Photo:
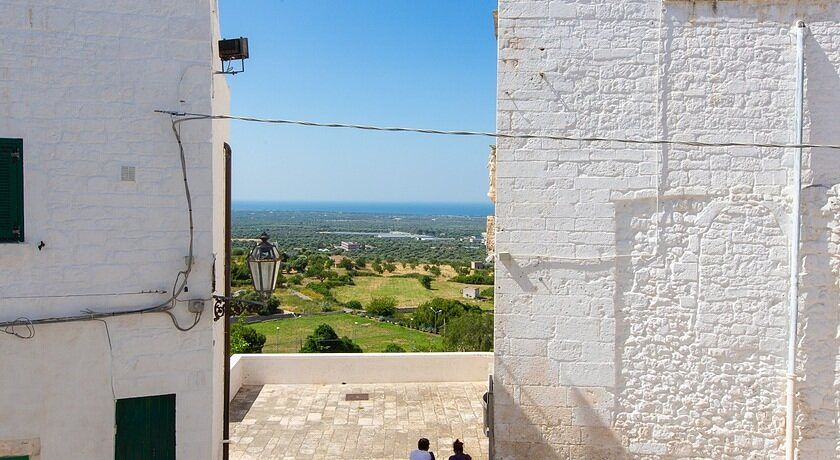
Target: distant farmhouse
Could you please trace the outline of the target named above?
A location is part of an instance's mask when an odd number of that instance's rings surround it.
[[[361,243],[350,241],[342,241],[339,247],[344,250],[346,251],[350,251],[363,249],[363,245]]]
[[[472,261],[470,264],[470,268],[474,270],[481,270],[487,268],[487,264],[485,262],[481,261]]]

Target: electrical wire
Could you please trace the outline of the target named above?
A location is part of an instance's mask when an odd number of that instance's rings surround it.
[[[584,142],[613,142],[629,144],[652,145],[676,145],[698,147],[748,147],[771,148],[823,148],[840,150],[840,144],[796,144],[768,142],[764,143],[739,142],[729,141],[721,142],[687,141],[668,139],[621,138],[611,137],[558,135],[546,134],[520,134],[457,130],[444,130],[421,128],[376,126],[345,123],[335,123],[280,119],[271,119],[241,116],[200,114],[198,113],[155,110],[156,113],[168,114],[173,117],[181,117],[176,121],[181,122],[196,120],[234,120],[260,123],[293,125],[313,127],[334,128],[342,128],[362,130],[390,132],[406,132],[426,134],[461,136],[474,136],[511,139],[537,139]]]
[[[31,339],[34,337],[35,333],[34,327],[31,320],[25,317],[18,317],[16,320],[4,326],[3,331],[5,333],[23,339]],[[23,326],[27,329],[27,333],[25,335],[18,332],[14,328],[18,326]]]
[[[191,194],[188,180],[185,149],[177,126],[184,120],[171,117],[172,130],[179,148],[179,156],[189,219],[189,241],[186,268],[177,273],[171,296],[165,302],[149,307],[111,312],[99,312],[89,309],[82,309],[79,315],[33,319],[22,317],[14,321],[0,322],[0,327],[4,327],[4,332],[23,338],[30,338],[34,336],[34,324],[48,324],[80,321],[99,320],[103,318],[146,313],[165,313],[169,315],[176,328],[181,331],[189,331],[198,324],[201,314],[196,314],[194,323],[187,327],[182,327],[170,310],[174,308],[179,296],[185,291],[192,268],[194,256],[194,220]],[[26,325],[31,334],[27,336],[23,336],[15,332],[14,327]],[[58,297],[70,297],[83,296],[83,294],[72,294]]]
[[[110,385],[113,399],[116,401],[116,396],[114,380],[113,369],[113,364],[114,360],[113,355],[113,347],[108,323],[103,319],[98,319],[98,318],[94,321],[100,321],[104,326],[106,333],[108,343],[109,347],[109,357],[110,355],[109,365]]]
[[[167,294],[167,290],[143,290],[145,291],[127,292],[101,293],[68,294],[62,295],[37,295],[15,296],[6,296],[0,297],[0,300],[36,299],[47,298],[62,298],[85,297],[121,296],[141,295],[158,294]]]
[[[199,312],[194,314],[194,321],[190,326],[186,327],[182,327],[177,320],[173,313],[169,310],[162,311],[169,316],[173,323],[174,327],[180,331],[185,332],[189,331],[197,325],[200,321],[202,314],[203,313]]]

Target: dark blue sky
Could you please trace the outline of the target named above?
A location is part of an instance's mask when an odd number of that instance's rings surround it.
[[[231,114],[277,118],[450,129],[494,131],[496,50],[492,14],[497,2],[489,0],[335,0],[220,0],[223,37],[248,36],[251,54],[244,73],[228,78],[232,94]],[[234,150],[234,198],[239,200],[412,202],[417,201],[473,202],[486,200],[487,179],[486,164],[490,138],[470,138],[264,125],[232,122],[231,144]]]

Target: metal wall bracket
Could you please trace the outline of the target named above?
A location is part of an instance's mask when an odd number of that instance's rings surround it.
[[[233,316],[239,314],[248,307],[263,307],[265,304],[261,302],[256,302],[233,297],[217,296],[213,296],[214,304],[214,321],[217,321],[226,315]]]

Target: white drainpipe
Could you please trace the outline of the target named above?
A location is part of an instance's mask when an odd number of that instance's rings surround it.
[[[795,460],[796,454],[794,438],[796,413],[795,409],[796,383],[796,357],[798,336],[800,254],[801,198],[802,148],[797,148],[794,152],[792,196],[792,225],[790,252],[790,295],[789,321],[787,373],[786,414],[786,460]],[[804,21],[797,21],[795,26],[796,34],[796,81],[794,111],[794,144],[802,144],[803,140],[804,68],[804,51],[805,25]]]

